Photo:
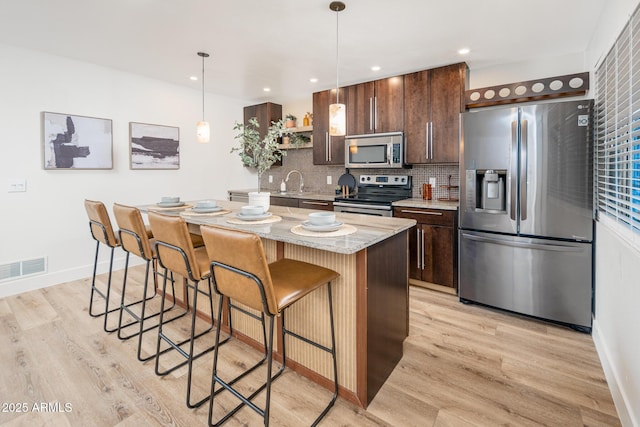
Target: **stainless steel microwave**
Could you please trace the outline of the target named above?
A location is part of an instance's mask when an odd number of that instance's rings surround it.
[[[345,136],[345,168],[402,168],[404,165],[404,134],[401,132],[392,132],[388,133]]]

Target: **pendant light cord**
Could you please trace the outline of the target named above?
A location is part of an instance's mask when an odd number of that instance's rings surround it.
[[[339,104],[339,13],[340,11],[337,7],[336,12],[336,103]]]
[[[204,95],[204,80],[205,74],[204,69],[205,65],[204,64],[205,57],[206,56],[202,55],[202,119],[203,123],[205,121],[204,100],[205,96]]]

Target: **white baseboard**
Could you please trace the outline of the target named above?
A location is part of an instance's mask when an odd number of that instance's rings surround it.
[[[622,426],[634,427],[638,427],[640,421],[635,419],[629,410],[630,406],[624,390],[620,386],[620,382],[615,368],[610,361],[614,360],[610,357],[610,352],[606,344],[606,339],[601,335],[598,323],[594,318],[592,330],[592,337],[611,393]]]

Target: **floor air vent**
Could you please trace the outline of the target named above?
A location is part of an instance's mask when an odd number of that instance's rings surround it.
[[[0,265],[0,282],[11,280],[23,277],[46,272],[46,258],[44,257],[19,261]]]

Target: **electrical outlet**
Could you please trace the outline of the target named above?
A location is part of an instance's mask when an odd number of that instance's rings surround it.
[[[436,185],[436,178],[434,177],[430,177],[429,180],[429,184],[433,187],[437,186]]]
[[[268,181],[269,183],[273,183],[273,176],[271,175],[268,176]]]
[[[327,176],[327,185],[332,185],[332,176],[328,175],[330,176]]]

